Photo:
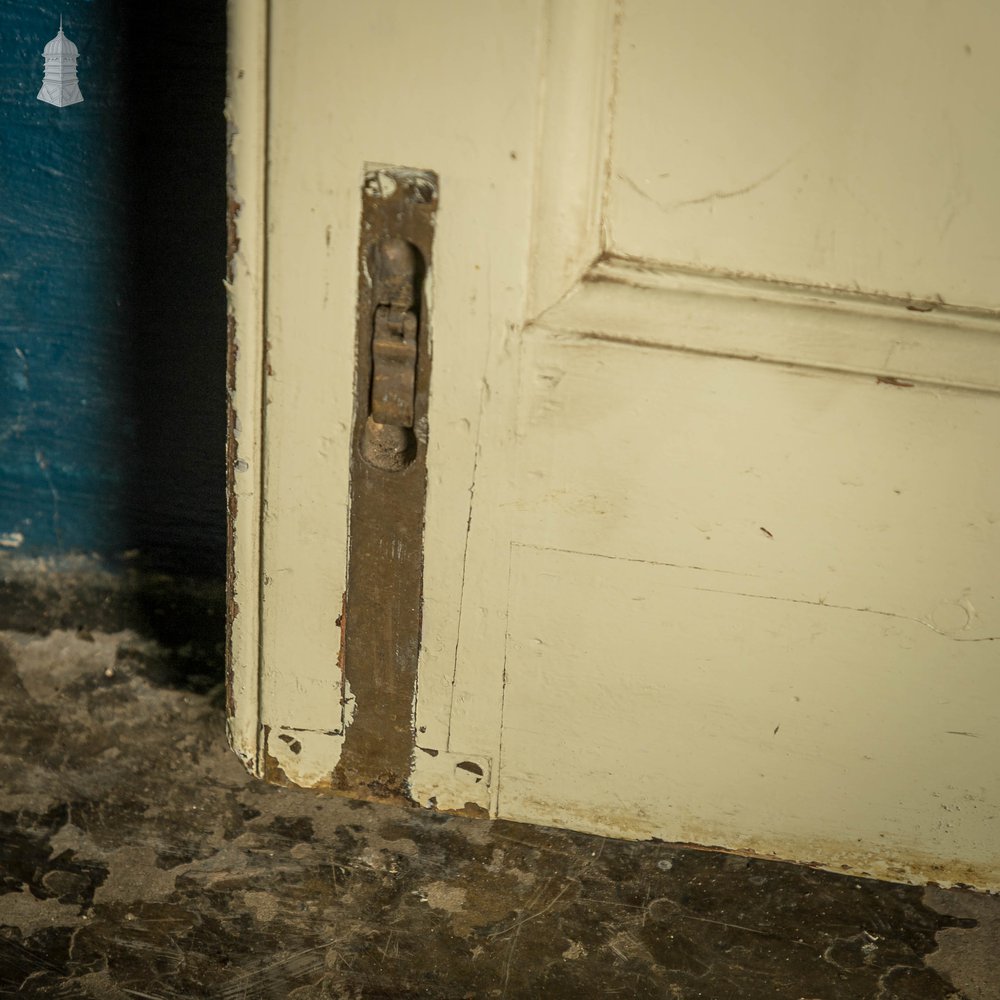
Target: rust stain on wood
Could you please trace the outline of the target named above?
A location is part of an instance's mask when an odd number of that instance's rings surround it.
[[[358,292],[356,388],[351,464],[348,586],[343,620],[343,673],[356,702],[354,720],[346,730],[343,751],[333,779],[336,789],[358,797],[408,802],[407,788],[415,742],[413,709],[422,617],[423,530],[426,487],[427,417],[430,376],[430,324],[424,280],[430,268],[437,195],[437,177],[432,173],[402,168],[372,168],[367,172],[363,190]],[[373,262],[379,247],[389,238],[400,238],[416,250],[420,265],[415,306],[418,312],[417,353],[413,422],[416,440],[412,460],[401,469],[378,468],[365,459],[361,444],[371,408],[375,298],[372,282]]]

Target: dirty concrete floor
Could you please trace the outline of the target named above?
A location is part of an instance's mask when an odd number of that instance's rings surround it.
[[[249,778],[224,744],[222,691],[215,678],[177,669],[176,656],[130,633],[55,632],[45,636],[0,632],[0,786],[0,997],[268,1000],[272,998],[664,998],[717,1000],[1000,999],[1000,899],[972,893],[890,885],[781,864],[648,843],[623,843],[555,830],[440,816],[414,809],[365,804],[263,785]]]

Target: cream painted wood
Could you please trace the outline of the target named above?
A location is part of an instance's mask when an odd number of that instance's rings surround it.
[[[980,0],[850,0],[832,5],[826,0],[691,3],[686,0],[627,0],[622,27],[608,217],[609,245],[617,253],[794,281],[993,308],[999,307],[1000,211],[995,179],[1000,173],[1000,133],[995,126],[1000,76],[1000,8]]]
[[[540,68],[537,147],[528,314],[537,317],[545,308],[561,299],[577,283],[604,249],[603,223],[610,150],[618,32],[621,25],[616,6],[606,0],[552,0],[545,7],[545,50]]]
[[[226,116],[229,133],[228,176],[230,227],[237,240],[230,250],[228,294],[232,362],[235,383],[228,387],[232,418],[230,450],[230,523],[233,539],[230,551],[232,601],[228,622],[230,706],[226,723],[232,748],[252,771],[258,769],[259,598],[262,441],[261,437],[265,226],[264,205],[266,130],[266,87],[265,60],[267,44],[266,0],[230,0],[228,8],[229,25]]]
[[[337,621],[345,587],[349,429],[351,419],[360,186],[366,164],[389,163],[436,169],[442,179],[435,267],[428,279],[433,311],[434,380],[449,389],[431,398],[427,532],[424,620],[421,727],[437,749],[448,740],[448,692],[435,691],[436,677],[448,688],[454,669],[466,534],[481,409],[488,394],[487,370],[503,339],[523,322],[532,197],[537,95],[546,12],[538,2],[426,3],[415,18],[412,9],[391,0],[354,5],[290,1],[268,5],[269,66],[258,61],[253,74],[268,81],[268,178],[267,311],[259,336],[268,343],[265,375],[254,368],[254,358],[240,355],[240,386],[265,379],[267,401],[262,416],[264,447],[259,666],[245,649],[235,659],[240,690],[260,689],[259,730],[273,733],[267,748],[292,782],[317,785],[336,765],[344,722],[338,656],[340,637]],[[252,560],[250,532],[240,531],[235,544],[242,559]],[[245,31],[251,12],[240,3],[232,13],[238,31]],[[238,598],[251,594],[254,585],[244,572],[237,575]],[[280,737],[293,735],[303,748],[293,755]],[[262,749],[254,766],[263,769]]]
[[[777,363],[782,362],[820,370],[855,372],[986,391],[1000,390],[1000,358],[996,352],[997,316],[941,307],[925,313],[902,308],[899,303],[861,295],[850,296],[674,270],[660,270],[615,259],[599,261],[569,293],[538,319],[547,327],[688,352]]]
[[[755,597],[861,610],[919,624],[928,631],[928,653],[939,654],[934,631],[954,634],[958,643],[1000,641],[1000,597],[995,586],[994,545],[1000,538],[1000,472],[987,460],[1000,422],[1000,395],[927,386],[897,387],[868,376],[830,376],[804,369],[638,347],[533,329],[523,360],[517,505],[513,533],[517,543],[723,573],[732,589]],[[958,659],[972,650],[948,645],[948,656]],[[659,616],[649,625],[655,633],[662,627]],[[761,668],[770,650],[760,648]]]
[[[347,483],[360,181],[366,163],[392,163],[437,170],[442,192],[430,289],[433,326],[423,624],[411,793],[418,802],[625,836],[685,840],[891,877],[1000,887],[1000,854],[992,846],[1000,789],[995,767],[1000,680],[990,667],[1000,630],[995,581],[1000,493],[993,441],[1000,426],[1000,330],[988,277],[998,199],[982,177],[997,164],[995,134],[981,125],[998,110],[983,23],[968,55],[957,37],[990,9],[962,2],[947,26],[937,5],[908,6],[902,45],[886,41],[893,0],[834,19],[814,5],[686,5],[638,0],[435,1],[414,9],[391,1],[354,5],[291,0],[269,6],[268,59],[234,95],[268,92],[266,315],[254,326],[264,262],[259,257],[233,280],[239,339],[268,340],[268,354],[240,351],[237,396],[247,407],[265,385],[262,556],[241,507],[237,522],[236,746],[250,746],[252,717],[290,781],[321,786],[334,767],[354,707],[336,666],[346,562]],[[926,143],[917,166],[907,86],[932,123],[950,122],[949,142]],[[250,128],[237,165],[238,187],[260,176]],[[260,579],[260,620],[240,615]],[[240,459],[262,473],[243,426]],[[788,165],[741,193],[749,183],[794,153]],[[932,57],[924,37],[937,31],[942,49]],[[722,144],[728,123],[743,146]],[[455,765],[474,760],[482,780]]]
[[[740,580],[710,571],[516,545],[511,583],[500,811],[507,818],[587,829],[610,836],[712,844],[763,855],[779,855],[899,880],[930,879],[981,884],[995,878],[997,780],[982,764],[970,782],[970,767],[995,759],[998,746],[996,704],[980,697],[995,681],[995,654],[990,644],[970,642],[951,663],[950,637],[929,637],[922,623],[820,604],[748,597],[735,592]],[[627,636],[627,669],[615,669],[623,660],[623,636]]]

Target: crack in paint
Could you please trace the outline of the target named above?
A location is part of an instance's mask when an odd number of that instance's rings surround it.
[[[900,613],[870,608],[829,603],[823,599],[813,600],[703,587],[683,588],[700,592],[715,593],[754,599],[775,601],[877,615],[912,622],[929,629],[939,635],[957,642],[988,642],[1000,640],[1000,636],[970,637],[957,636],[938,628],[929,621]],[[533,549],[540,551],[642,564],[659,567],[734,575],[750,578],[754,574],[745,574],[734,571],[716,569],[694,565],[680,564],[630,557],[518,543],[512,543],[520,547]]]
[[[798,155],[801,150],[796,150],[785,160],[768,172],[747,184],[735,189],[714,191],[697,198],[681,200],[665,204],[644,190],[631,178],[621,173],[615,175],[638,194],[665,212],[671,212],[679,208],[695,206],[736,197],[750,193],[770,180],[787,167]]]

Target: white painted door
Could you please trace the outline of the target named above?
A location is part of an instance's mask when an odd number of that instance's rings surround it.
[[[234,582],[230,737],[251,769],[303,785],[327,785],[358,712],[338,665],[347,561],[347,512],[361,178],[373,163],[433,169],[441,179],[430,293],[433,363],[428,421],[422,624],[409,793],[420,804],[643,839],[693,842],[887,876],[1000,887],[997,651],[1000,490],[995,441],[1000,424],[1000,195],[1000,8],[979,1],[688,3],[677,0],[527,0],[341,3],[249,0],[232,5],[231,103],[235,197]]]

